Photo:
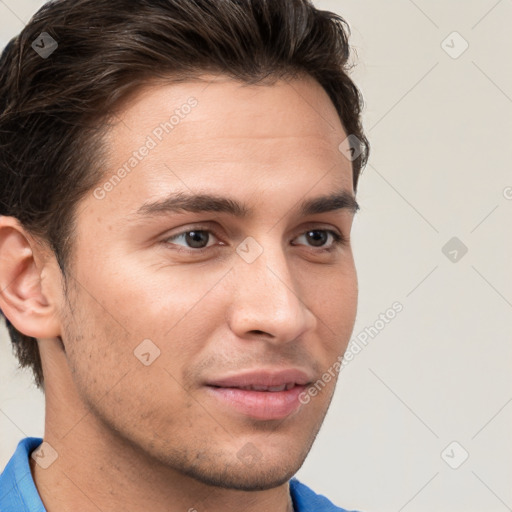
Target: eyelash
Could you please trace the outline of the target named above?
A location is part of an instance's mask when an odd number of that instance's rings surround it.
[[[310,228],[300,234],[299,237],[312,231],[323,231],[333,236],[333,244],[328,248],[318,247],[318,252],[331,252],[340,246],[346,245],[347,240],[344,236],[333,230],[318,228]],[[162,242],[165,246],[174,245],[170,241],[194,231],[199,231],[213,234],[217,239],[221,239],[212,228],[207,228],[203,226],[196,226],[166,238]],[[187,253],[200,254],[212,248],[214,246],[209,246],[201,248],[187,248],[177,245],[177,251]],[[309,247],[315,249],[314,245]]]

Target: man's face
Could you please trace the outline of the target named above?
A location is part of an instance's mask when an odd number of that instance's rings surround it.
[[[347,136],[325,91],[313,79],[278,82],[271,86],[247,86],[218,76],[215,81],[146,86],[117,114],[119,119],[108,135],[108,167],[95,192],[87,196],[79,206],[75,252],[77,258],[71,270],[70,308],[63,312],[62,337],[77,393],[98,421],[98,436],[122,439],[138,453],[203,482],[240,489],[270,488],[286,482],[300,468],[322,423],[334,391],[334,378],[308,403],[302,405],[297,396],[305,381],[316,383],[344,351],[351,335],[357,309],[357,278],[350,243],[337,244],[333,232],[349,238],[353,216],[351,208],[329,207],[303,212],[303,202],[341,192],[353,196],[351,163],[337,148]],[[195,211],[162,209],[150,215],[146,205],[175,195],[209,195],[228,200],[210,211],[211,200],[196,201]],[[280,391],[240,389],[241,385],[277,386],[284,383],[297,385],[294,389]],[[172,131],[161,127],[179,109]],[[243,215],[226,207],[236,202],[248,211]]]

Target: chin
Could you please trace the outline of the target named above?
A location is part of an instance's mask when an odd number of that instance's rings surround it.
[[[214,473],[211,469],[204,471],[199,471],[198,468],[194,471],[189,472],[189,476],[205,484],[210,486],[242,491],[259,491],[266,490],[278,487],[286,483],[291,479],[298,469],[283,471],[282,468],[266,468],[261,466],[256,469],[243,467],[239,468],[231,468]]]

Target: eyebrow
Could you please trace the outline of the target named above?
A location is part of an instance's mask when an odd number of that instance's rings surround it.
[[[208,212],[226,213],[237,217],[244,218],[251,215],[252,209],[234,199],[213,194],[191,194],[179,192],[160,200],[144,203],[136,212],[136,216],[148,218],[174,213],[191,212],[199,213]],[[299,212],[304,216],[317,214],[340,210],[347,210],[354,214],[361,208],[354,197],[349,191],[341,190],[331,194],[309,199],[300,203]]]

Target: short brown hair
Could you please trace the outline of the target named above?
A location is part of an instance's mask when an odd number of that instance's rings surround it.
[[[53,0],[44,5],[21,32],[7,44],[0,59],[0,214],[17,218],[25,229],[46,244],[54,252],[66,284],[66,269],[70,268],[77,204],[100,180],[101,137],[108,117],[123,98],[151,79],[160,78],[169,81],[193,79],[206,72],[220,73],[248,84],[308,74],[318,81],[328,94],[352,143],[356,142],[358,157],[352,161],[354,192],[369,153],[369,145],[361,126],[362,96],[348,75],[350,67],[349,26],[338,14],[316,9],[310,0]],[[5,318],[14,349],[21,366],[32,368],[36,385],[44,390],[43,372],[36,339],[23,335]],[[43,48],[42,33],[46,33],[58,43],[52,55],[38,54],[36,44]]]

